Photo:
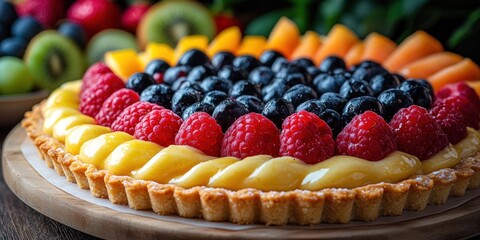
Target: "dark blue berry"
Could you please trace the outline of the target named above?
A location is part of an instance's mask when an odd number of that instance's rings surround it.
[[[28,42],[29,41],[36,35],[42,31],[43,29],[42,25],[33,17],[31,16],[23,16],[25,17],[18,18],[13,24],[11,29],[12,33],[12,37],[13,36],[19,37],[24,39]]]
[[[258,98],[254,96],[250,95],[243,95],[238,97],[237,96],[236,100],[241,103],[242,103],[248,108],[249,112],[253,112],[260,113],[263,109],[264,105],[262,101]]]
[[[325,105],[327,109],[331,109],[336,111],[337,112],[342,112],[344,107],[348,100],[341,96],[340,94],[332,92],[329,92],[322,94],[319,100]]]
[[[172,111],[174,111],[177,115],[182,116],[184,110],[191,105],[195,103],[200,101],[203,97],[203,96],[202,92],[192,88],[184,88],[175,92],[172,98]]]
[[[373,92],[373,96],[377,96],[384,91],[388,89],[395,88],[400,84],[400,83],[397,78],[392,75],[388,73],[381,73],[374,76],[370,79],[369,84]]]
[[[306,68],[307,73],[309,74],[312,80],[316,78],[320,73],[322,73],[322,71],[320,71],[317,67],[313,66],[311,67]]]
[[[219,69],[226,65],[230,65],[232,64],[235,57],[232,53],[228,52],[217,52],[212,58],[212,64],[215,68]]]
[[[355,116],[364,113],[364,112],[369,110],[374,112],[383,117],[385,115],[385,111],[383,106],[381,102],[376,98],[369,96],[361,96],[352,99],[346,103],[342,113],[342,117],[346,123],[350,122]]]
[[[200,92],[203,92],[203,88],[198,84],[200,83],[196,83],[188,81],[185,77],[183,77],[178,80],[172,86],[172,90],[176,91],[177,90],[186,88],[192,88]],[[178,82],[178,87],[177,85]],[[175,90],[173,89],[177,89]]]
[[[176,91],[180,89],[181,89],[182,85],[184,85],[186,83],[191,83],[186,80],[186,77],[182,77],[178,78],[175,82],[172,83],[174,84],[170,85],[172,90],[175,92]],[[164,83],[166,84],[165,81]]]
[[[196,66],[203,65],[204,65],[211,62],[209,58],[204,52],[197,49],[191,49],[184,53],[180,58],[177,63],[177,65],[184,65],[192,67],[192,68]]]
[[[6,26],[0,25],[0,41],[2,41],[8,37],[10,33],[9,34],[9,30],[5,27]]]
[[[230,65],[227,65],[223,67],[218,71],[217,76],[221,77],[222,78],[228,79],[233,82],[235,82],[246,79],[246,75],[244,71],[241,70]]]
[[[182,77],[186,77],[190,71],[191,69],[191,67],[187,66],[175,66],[166,70],[164,75],[163,77],[164,83],[171,85],[178,79]]]
[[[291,63],[297,65],[306,69],[310,67],[315,67],[315,65],[311,59],[307,58],[299,58],[292,61],[291,62]]]
[[[414,104],[423,107],[427,109],[429,109],[433,101],[432,97],[430,93],[430,90],[426,88],[423,84],[418,81],[414,80],[407,80],[400,84],[401,85],[397,88],[407,93],[412,97]]]
[[[368,60],[367,60],[360,62],[360,63],[353,66],[352,66],[350,70],[353,72],[358,69],[361,68],[368,69],[373,68],[380,67],[382,66],[378,63],[374,61]]]
[[[262,87],[268,85],[275,76],[275,73],[268,67],[264,66],[260,66],[255,69],[251,72],[250,73],[248,77],[248,80],[254,84]]]
[[[160,59],[156,59],[148,63],[148,64],[145,69],[145,72],[153,77],[155,81],[159,83],[164,82],[164,77],[166,72],[170,67],[170,65],[166,62]]]
[[[343,120],[341,115],[337,112],[331,109],[326,109],[326,110],[322,112],[319,116],[322,120],[326,122],[331,129],[334,139],[339,134],[344,127],[345,125],[345,121]]]
[[[307,111],[316,114],[318,117],[322,113],[327,109],[325,105],[320,100],[316,99],[312,99],[302,103],[296,108],[296,112],[298,112],[302,110],[306,110]]]
[[[362,66],[362,64],[352,72],[352,77],[357,79],[362,80],[369,82],[372,77],[379,74],[384,74],[382,73],[388,74],[388,71],[383,68],[382,66],[377,64],[373,62],[364,62]]]
[[[408,79],[410,80],[414,80],[421,84],[419,85],[426,87],[430,95],[431,96],[433,101],[435,100],[435,96],[432,85],[426,80],[424,79]]]
[[[263,110],[262,111],[262,115],[263,115],[269,119],[276,125],[278,129],[281,129],[284,119],[288,117],[289,115],[293,114],[295,110],[291,102],[281,98],[276,98],[278,99],[273,99],[266,103]]]
[[[237,57],[233,60],[232,65],[236,68],[240,69],[240,70],[248,73],[252,71],[254,69],[260,66],[261,64],[256,58],[250,55],[243,55]]]
[[[324,73],[320,73],[320,74],[316,76],[312,83],[316,90],[319,95],[323,94],[327,92],[338,92],[343,84],[347,81],[347,78],[343,75]]]
[[[3,56],[11,56],[19,58],[23,58],[26,49],[28,44],[23,38],[17,37],[11,37],[4,39],[0,44],[0,54]]]
[[[154,79],[148,74],[144,73],[135,73],[129,77],[126,83],[126,88],[133,90],[139,94],[141,94],[148,86],[153,85],[156,83]]]
[[[222,91],[215,90],[206,93],[203,99],[203,102],[216,106],[221,102],[226,99],[229,98],[228,94]]]
[[[233,99],[226,99],[217,105],[212,115],[212,116],[222,128],[222,131],[225,132],[231,125],[235,120],[244,115],[248,113],[249,113],[248,109],[244,104],[237,101]]]
[[[154,84],[156,85],[151,85],[148,87],[141,93],[140,98],[141,101],[151,102],[164,107],[170,109],[171,107],[172,98],[174,93],[170,87],[168,85],[164,84]]]
[[[18,17],[16,10],[14,5],[8,1],[0,1],[0,24],[6,27],[7,28],[11,26],[11,25]]]
[[[267,50],[260,56],[259,60],[264,66],[271,67],[278,58],[283,58],[285,59],[283,55],[280,53],[276,51],[271,50]]]
[[[339,94],[343,97],[347,99],[351,99],[362,96],[372,96],[373,92],[369,85],[366,81],[354,79],[352,79],[347,81],[340,87]]]
[[[201,86],[204,92],[211,92],[209,91],[217,90],[228,93],[229,91],[232,87],[232,82],[229,80],[216,76],[210,76],[206,78],[201,82]]]
[[[61,34],[69,38],[75,42],[80,48],[84,48],[86,44],[86,35],[84,30],[83,29],[79,24],[67,21],[65,21],[59,26],[58,31]]]
[[[271,67],[272,71],[277,72],[278,72],[285,66],[290,64],[287,59],[283,57],[278,57],[274,62]]]
[[[231,88],[229,94],[233,99],[242,95],[250,95],[258,97],[262,96],[261,95],[260,90],[257,86],[250,82],[245,80],[243,80],[236,82]]]
[[[399,74],[395,73],[393,74],[392,75],[397,78],[397,80],[401,83],[405,81],[406,79],[406,78]]]
[[[336,69],[346,69],[346,65],[344,61],[340,58],[336,56],[329,56],[323,60],[319,67],[320,70],[324,72],[332,72]]]
[[[182,118],[185,120],[191,115],[196,112],[204,112],[209,114],[211,116],[215,108],[214,106],[208,103],[202,102],[196,102],[188,107],[183,111]]]
[[[385,109],[385,119],[386,121],[390,121],[395,114],[402,108],[406,108],[413,104],[413,100],[409,94],[403,91],[396,89],[388,89],[379,95],[377,98],[383,105]]]
[[[303,68],[296,65],[290,64],[286,64],[280,71],[276,73],[276,78],[284,79],[285,83],[289,86],[293,86],[299,84],[309,84],[311,81],[310,76]]]
[[[206,65],[202,65],[192,68],[191,70],[187,76],[187,80],[191,82],[200,82],[204,79],[210,76],[215,76],[217,73],[210,66]]]
[[[281,79],[274,79],[269,85],[265,86],[262,90],[262,99],[265,103],[273,99],[277,98],[281,98],[286,91],[288,90],[289,86]]]
[[[291,102],[294,107],[295,108],[302,103],[309,100],[318,98],[317,97],[317,95],[315,91],[311,88],[307,86],[302,84],[298,84],[289,89],[282,97],[284,99],[290,102]]]

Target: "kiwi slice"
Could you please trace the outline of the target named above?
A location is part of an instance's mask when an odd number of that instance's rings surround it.
[[[181,38],[187,35],[205,35],[211,40],[215,33],[216,29],[214,21],[208,10],[202,5],[196,2],[190,1],[165,1],[152,6],[141,21],[137,30],[137,36],[142,47],[145,47],[147,43],[151,42],[164,43],[174,47]]]
[[[99,61],[103,61],[104,54],[109,51],[117,50],[122,49],[133,49],[139,52],[139,48],[135,38],[133,35],[125,31],[116,29],[108,29],[100,32],[95,35],[89,42],[86,49],[87,59],[88,64],[91,65]]]
[[[34,78],[37,86],[43,89],[47,89],[52,90],[56,88],[60,85],[68,81],[79,79],[81,78],[86,68],[84,55],[77,45],[70,39],[53,30],[49,30],[41,33],[33,38],[28,47],[24,59],[31,74]]]

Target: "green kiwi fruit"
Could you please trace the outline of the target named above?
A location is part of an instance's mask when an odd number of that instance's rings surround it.
[[[34,79],[37,86],[43,89],[53,90],[65,82],[81,78],[86,68],[85,59],[83,54],[79,47],[70,39],[53,30],[48,30],[37,35],[30,43],[27,49],[24,59],[29,70]]]
[[[143,18],[137,29],[137,35],[140,45],[144,48],[148,42],[166,43],[173,47],[175,46],[179,39],[187,35],[206,35],[210,40],[214,36],[216,29],[214,21],[208,10],[202,5],[196,2],[190,1],[165,1],[152,6]]]
[[[95,35],[89,42],[86,49],[87,59],[88,64],[91,65],[99,61],[103,61],[104,54],[109,51],[131,48],[139,52],[139,48],[135,38],[133,35],[125,31],[116,29],[108,29],[100,32]]]

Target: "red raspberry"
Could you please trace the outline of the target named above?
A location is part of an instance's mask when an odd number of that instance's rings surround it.
[[[88,68],[88,69],[83,76],[82,81],[81,93],[83,96],[83,92],[88,88],[93,85],[95,85],[98,80],[99,80],[101,76],[107,73],[113,73],[108,66],[107,66],[103,63],[99,62]]]
[[[162,109],[160,110],[154,110],[147,114],[135,127],[135,131],[134,135],[137,139],[149,141],[156,143],[164,147],[168,146],[175,143],[175,137],[182,123],[182,119],[172,111],[167,109]]]
[[[256,155],[263,154],[269,155],[274,157],[278,157],[279,145],[280,145],[279,132],[274,123],[262,115],[257,113],[250,113],[240,117],[230,126],[226,132],[222,143],[221,152],[221,156],[231,156],[243,159],[243,158]]]
[[[220,151],[223,139],[223,135],[221,126],[217,124],[216,120],[208,114],[204,112],[196,112],[186,119],[184,123],[181,126],[175,139],[175,144],[180,145],[187,145],[196,148],[200,150],[204,153],[211,156],[220,156]]]
[[[111,129],[114,131],[122,131],[134,135],[136,125],[150,112],[154,110],[160,110],[164,108],[158,105],[152,103],[139,101],[133,104],[124,109],[111,125]]]
[[[449,108],[447,103],[443,100],[437,100],[434,106],[430,109],[429,113],[436,121],[439,124],[443,131],[447,136],[450,143],[455,144],[459,142],[467,136],[467,124],[462,114],[458,108]]]
[[[433,105],[434,108],[437,104],[441,104],[444,108],[450,109],[456,113],[461,113],[468,127],[471,127],[475,129],[479,129],[479,124],[480,120],[479,113],[476,109],[468,99],[462,96],[452,96],[446,98],[441,101],[436,101]]]
[[[97,115],[106,99],[116,91],[125,87],[124,82],[120,78],[110,72],[101,76],[97,83],[88,88],[81,96],[80,104],[79,108],[82,113],[89,116],[94,117]]]
[[[334,155],[335,143],[332,136],[332,132],[329,126],[315,114],[303,110],[287,117],[282,124],[282,131],[280,137],[280,156],[289,156],[298,158],[309,164],[314,164],[322,161]]]
[[[134,103],[139,101],[140,99],[139,95],[135,91],[128,89],[120,89],[111,95],[103,104],[99,112],[95,117],[97,124],[104,126],[110,127],[113,122],[120,114],[125,108]]]
[[[437,98],[442,99],[452,96],[462,96],[468,99],[479,112],[480,112],[480,101],[479,97],[475,91],[475,90],[470,87],[465,83],[463,82],[459,82],[461,83],[448,84],[443,87],[439,90],[437,94]]]
[[[390,122],[391,127],[395,136],[398,150],[405,152],[418,157],[421,161],[430,158],[449,144],[447,136],[443,132],[440,126],[436,122],[428,113],[426,109],[415,105],[413,105],[407,108],[403,108],[396,113]]]
[[[338,154],[348,155],[373,161],[378,161],[384,158],[391,153],[397,150],[397,147],[394,135],[390,127],[381,116],[371,111],[367,111],[362,114],[355,116],[351,122],[341,131],[337,137]]]

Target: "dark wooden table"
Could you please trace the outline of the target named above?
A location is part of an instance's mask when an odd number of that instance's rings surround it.
[[[51,219],[34,210],[20,200],[7,186],[3,178],[3,170],[0,163],[0,239],[99,239],[95,237],[69,227]],[[9,127],[0,127],[0,146],[2,146],[5,139],[10,130],[13,126]],[[1,153],[2,149],[0,149],[0,157]]]

